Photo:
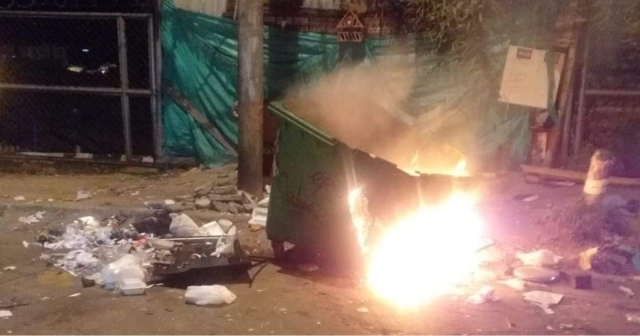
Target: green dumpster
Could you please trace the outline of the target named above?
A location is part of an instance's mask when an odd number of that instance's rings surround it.
[[[358,266],[362,264],[362,254],[349,205],[349,194],[354,190],[359,189],[364,210],[359,214],[366,218],[366,243],[374,243],[387,225],[391,225],[415,211],[424,204],[439,202],[454,189],[459,189],[468,181],[446,175],[409,175],[391,163],[362,151],[350,148],[323,130],[317,128],[288,110],[287,106],[303,106],[314,109],[313,104],[297,104],[291,101],[271,103],[268,110],[279,119],[279,130],[276,149],[275,177],[272,185],[266,231],[277,255],[284,242],[289,242],[315,252],[325,261]]]
[[[349,209],[348,198],[349,189],[345,172],[344,154],[350,150],[335,139],[296,116],[286,109],[283,102],[271,103],[269,109],[280,121],[276,150],[275,178],[272,185],[266,231],[269,239],[276,245],[287,242],[318,252],[326,259],[331,260],[356,258],[359,253]]]

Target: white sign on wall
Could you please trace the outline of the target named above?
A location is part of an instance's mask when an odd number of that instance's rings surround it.
[[[548,79],[547,65],[545,61],[545,56],[548,51],[514,46],[510,46],[508,52],[501,85],[499,99],[500,102],[546,109],[549,92],[548,88],[549,84]],[[554,102],[557,95],[559,83],[561,77],[562,69],[564,65],[565,55],[560,53],[555,53],[555,79]]]

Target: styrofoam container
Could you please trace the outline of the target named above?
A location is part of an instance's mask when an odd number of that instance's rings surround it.
[[[123,295],[140,295],[144,294],[146,288],[146,284],[142,281],[138,279],[124,279],[118,283],[118,287],[120,291]]]

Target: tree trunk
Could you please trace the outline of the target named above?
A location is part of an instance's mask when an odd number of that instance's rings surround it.
[[[239,25],[238,36],[238,53],[239,65],[238,88],[239,140],[239,169],[238,180],[239,188],[261,198],[263,185],[262,167],[263,155],[263,26],[263,2],[254,0],[237,0]]]

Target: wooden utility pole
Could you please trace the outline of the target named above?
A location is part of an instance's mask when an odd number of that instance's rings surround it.
[[[239,188],[261,198],[263,186],[262,172],[263,158],[263,29],[263,1],[255,0],[237,0],[239,28],[238,33],[238,53],[239,65],[238,88],[239,140],[239,169],[238,180]]]

